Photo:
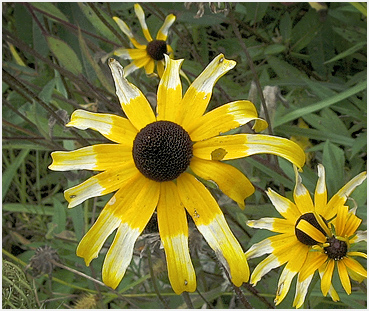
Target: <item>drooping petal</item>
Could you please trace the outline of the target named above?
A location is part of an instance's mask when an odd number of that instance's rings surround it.
[[[140,234],[143,230],[153,214],[159,200],[160,188],[160,184],[141,175],[134,183],[128,183],[132,188],[136,188],[137,197],[130,196],[130,202],[123,197],[127,194],[120,192],[116,198],[117,206],[113,207],[115,214],[122,220],[112,244],[107,253],[103,265],[102,278],[104,283],[114,289],[119,285],[132,258],[133,250],[135,242]],[[126,201],[126,205],[122,205],[122,201]]]
[[[180,109],[180,105],[182,97],[182,84],[179,76],[179,72],[183,61],[183,59],[178,60],[174,60],[170,59],[167,55],[164,55],[166,64],[164,72],[159,84],[157,95],[157,120],[164,120],[171,121],[178,124],[178,114]]]
[[[156,37],[157,40],[161,40],[166,41],[167,39],[169,29],[176,19],[176,16],[172,14],[169,14],[166,18],[163,24],[159,30]]]
[[[216,183],[216,184],[222,192],[238,203],[241,208],[244,208],[245,206],[244,200],[249,196],[254,193],[255,190],[253,186],[246,176],[234,167],[228,164],[217,161],[212,161],[204,160],[194,157],[193,157],[190,164],[190,167],[196,175],[206,180],[210,180]]]
[[[161,78],[163,76],[164,70],[164,61],[162,60],[158,61],[157,62],[157,68],[158,76]]]
[[[272,246],[271,240],[269,239],[265,239],[253,245],[252,245],[249,250],[245,253],[247,259],[249,259],[259,257],[265,254],[267,254],[272,253],[274,249]],[[249,225],[250,225],[248,221],[247,223]]]
[[[70,122],[65,126],[70,127],[75,127],[79,129],[84,130],[89,128],[97,131],[110,140],[115,142],[129,146],[132,146],[136,135],[137,135],[137,130],[128,119],[118,116],[112,114],[94,113],[87,111],[81,110],[77,110],[72,113]]]
[[[332,278],[335,264],[334,260],[328,260],[328,261],[324,270],[323,275],[321,281],[321,290],[324,296],[326,296],[332,284]]]
[[[302,183],[302,181],[301,177],[298,173],[296,167],[295,169],[296,179],[296,183],[295,188],[293,193],[294,201],[299,210],[300,210],[301,214],[311,213],[315,210],[312,199],[309,192],[306,188]]]
[[[293,278],[297,273],[296,271],[292,271],[287,268],[287,266],[286,265],[280,276],[277,288],[276,296],[273,302],[277,305],[281,303],[287,294],[288,292]]]
[[[313,275],[308,276],[303,282],[297,281],[296,286],[296,290],[295,297],[293,303],[293,307],[298,308],[300,308],[304,302],[310,284],[313,277]]]
[[[132,60],[145,59],[149,58],[149,55],[147,53],[146,49],[131,49],[119,48],[115,50],[114,51],[114,55],[115,55],[123,59],[130,59]],[[126,67],[125,66],[125,70],[126,72]],[[124,74],[127,75],[126,73]]]
[[[171,285],[177,295],[181,294],[183,291],[192,292],[196,289],[196,278],[194,269],[191,260],[188,245],[188,227],[185,209],[181,204],[176,185],[172,182],[162,182],[160,185],[160,196],[157,208],[157,215],[159,231],[162,243],[165,251],[168,269],[168,274]]]
[[[187,90],[182,100],[181,107],[181,113],[182,119],[179,124],[185,129],[190,128],[191,124],[204,114],[210,100],[215,83],[226,73],[236,65],[235,61],[225,59],[223,54],[221,54],[216,57],[192,83]]]
[[[290,140],[284,138],[267,135],[257,134],[236,134],[234,135],[227,135],[214,137],[204,141],[195,142],[193,149],[194,156],[204,159],[211,160],[226,160],[239,158],[257,154],[265,153],[272,154],[282,157],[291,162],[301,169],[305,162],[305,154],[301,148],[295,143]]]
[[[337,262],[337,266],[339,275],[341,282],[342,285],[348,295],[352,294],[351,293],[351,283],[349,277],[348,272],[343,260],[338,260]]]
[[[301,219],[296,227],[296,229],[299,229],[311,238],[318,242],[323,243],[326,241],[326,236],[319,230],[312,225],[307,221],[303,219]]]
[[[120,102],[121,106],[128,118],[138,131],[140,130],[148,124],[153,123],[156,119],[154,113],[151,108],[150,104],[140,90],[134,85],[128,82],[124,77],[124,72],[123,68],[117,61],[113,59],[109,59],[108,64],[111,69],[116,88],[116,92]]]
[[[64,196],[69,203],[68,208],[71,208],[81,203],[90,198],[104,195],[115,191],[121,187],[123,183],[124,183],[138,173],[137,169],[132,161],[126,163],[122,166],[117,166],[113,169],[108,170],[98,174],[88,179],[82,183],[69,189],[64,192]]]
[[[144,12],[142,8],[139,4],[135,4],[134,6],[134,10],[137,17],[139,21],[144,35],[147,41],[149,42],[153,41],[153,40],[148,29],[147,24],[146,26],[145,16]]]
[[[177,178],[177,183],[179,195],[182,202],[194,221],[197,227],[217,256],[219,260],[229,272],[233,283],[237,286],[241,286],[243,282],[247,281],[249,277],[249,270],[245,255],[240,245],[232,233],[217,203],[205,186],[193,176],[187,173],[184,173]]]
[[[134,62],[131,62],[130,64],[125,67],[124,68],[124,76],[125,78],[133,72],[142,67],[138,67]]]
[[[134,37],[133,33],[132,32],[126,23],[117,17],[113,17],[114,20],[122,31],[127,36],[134,46],[138,49],[145,49],[145,46],[140,44]]]
[[[314,199],[315,210],[317,214],[322,216],[326,219],[329,220],[326,215],[328,213],[326,205],[327,205],[327,191],[325,179],[325,170],[323,165],[319,164],[318,165],[318,175],[319,177],[316,186],[315,190]]]
[[[292,224],[294,225],[298,219],[301,215],[300,211],[294,203],[288,199],[282,196],[270,188],[269,187],[266,193],[274,206],[279,213],[287,220]]]
[[[348,237],[349,237],[353,236],[360,225],[362,221],[361,219],[357,217],[354,213],[349,212],[347,217],[344,231],[344,235]]]
[[[192,141],[196,141],[205,140],[218,135],[245,124],[255,119],[254,129],[258,131],[264,130],[267,126],[267,122],[259,118],[254,104],[249,101],[244,100],[240,100],[223,105],[207,113],[196,120],[191,125],[187,130],[189,133]]]
[[[273,269],[278,267],[282,265],[284,263],[281,263],[277,256],[272,253],[258,264],[253,271],[251,275],[250,283],[254,286],[258,283],[263,276]]]
[[[132,155],[132,147],[126,146],[119,144],[100,144],[96,145],[90,146],[71,151],[62,151],[52,152],[51,154],[53,162],[49,167],[49,169],[58,171],[79,170],[84,169],[102,171],[114,168],[127,162],[133,160]]]
[[[338,236],[344,236],[345,226],[347,219],[348,210],[348,206],[340,205],[337,209],[337,215],[334,221],[336,234]]]
[[[330,218],[334,216],[337,211],[337,206],[343,205],[346,201],[348,197],[355,189],[358,186],[366,179],[366,172],[362,172],[353,178],[338,191],[329,201],[327,205],[327,209],[328,211],[332,211],[331,214],[333,214]]]
[[[98,218],[94,224],[90,229],[84,236],[80,242],[77,248],[76,252],[77,256],[84,258],[86,265],[89,266],[91,260],[97,257],[105,241],[112,232],[118,227],[121,222],[120,218],[115,215],[110,209],[104,208],[100,214]],[[114,195],[111,200],[114,200]]]

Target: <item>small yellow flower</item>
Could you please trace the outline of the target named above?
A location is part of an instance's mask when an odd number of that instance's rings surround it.
[[[299,274],[298,282],[302,284],[307,288],[316,270],[318,270],[321,278],[321,291],[325,297],[328,292],[334,301],[338,301],[339,297],[332,284],[332,278],[335,267],[337,267],[338,273],[343,287],[349,296],[351,293],[351,284],[349,276],[354,280],[360,282],[367,278],[367,272],[363,266],[356,260],[352,257],[358,257],[368,258],[365,253],[354,251],[350,251],[351,246],[356,243],[362,241],[366,241],[366,232],[356,231],[362,220],[355,215],[356,208],[349,211],[348,207],[342,203],[337,206],[337,215],[332,222],[333,228],[333,234],[330,235],[323,244],[314,246],[312,251],[308,254],[307,259]],[[365,172],[357,176],[362,180],[366,176]],[[296,301],[296,304],[300,305],[300,301]],[[304,297],[300,298],[302,304]]]
[[[266,122],[258,117],[255,107],[250,101],[242,100],[232,102],[205,113],[215,84],[222,76],[236,65],[235,61],[225,59],[221,53],[203,71],[188,88],[183,97],[180,76],[180,68],[183,60],[172,60],[166,55],[166,66],[157,91],[157,110],[155,114],[146,98],[139,89],[124,78],[124,68],[115,60],[110,58],[109,63],[115,83],[117,96],[128,119],[110,114],[93,113],[81,110],[75,111],[67,125],[82,129],[92,128],[116,144],[99,144],[68,152],[53,152],[50,169],[61,171],[79,169],[103,171],[84,182],[64,192],[71,208],[90,198],[117,191],[106,205],[95,223],[82,239],[77,249],[77,255],[84,258],[87,265],[98,255],[107,237],[117,229],[115,238],[106,255],[102,275],[104,283],[113,288],[118,286],[132,258],[134,244],[156,209],[160,236],[165,250],[169,278],[173,289],[178,295],[184,291],[195,291],[196,279],[188,248],[188,228],[186,212],[191,216],[198,229],[229,273],[234,284],[240,286],[249,279],[249,269],[243,250],[231,231],[219,206],[208,190],[197,177],[212,181],[228,196],[244,209],[244,200],[254,192],[254,186],[239,170],[220,160],[229,160],[262,153],[269,153],[281,156],[300,167],[305,163],[304,151],[296,144],[288,139],[258,134],[220,135],[254,120],[254,129],[260,131],[266,128]]]
[[[173,14],[168,15],[165,20],[164,23],[157,33],[155,41],[152,37],[146,24],[144,12],[142,8],[139,4],[135,4],[134,9],[141,26],[144,35],[147,41],[147,45],[141,44],[137,41],[127,24],[117,17],[113,17],[113,18],[120,28],[128,37],[135,48],[133,49],[120,48],[114,51],[114,54],[124,59],[130,59],[134,62],[125,67],[124,74],[125,77],[137,69],[144,67],[147,75],[153,74],[155,67],[155,62],[157,65],[157,70],[159,77],[162,77],[164,70],[164,55],[167,54],[172,58],[173,52],[172,47],[166,43],[169,29],[174,22],[176,18]]]
[[[279,234],[270,237],[252,246],[245,254],[248,259],[261,256],[265,254],[270,254],[256,266],[251,276],[251,283],[254,285],[267,273],[272,269],[286,264],[279,279],[275,301],[276,306],[284,299],[288,292],[294,276],[307,267],[307,258],[311,255],[310,253],[313,248],[320,244],[326,243],[328,237],[332,236],[326,220],[331,220],[337,213],[338,207],[346,202],[347,198],[356,187],[361,184],[366,177],[365,172],[355,177],[342,188],[327,202],[327,191],[325,181],[325,171],[323,166],[318,164],[318,178],[313,202],[308,191],[302,183],[301,179],[295,167],[296,180],[296,184],[293,195],[295,203],[284,197],[269,189],[267,193],[274,206],[284,219],[276,218],[263,218],[259,220],[250,220],[247,224],[251,227],[270,230]],[[304,301],[308,286],[311,280],[312,274],[308,279],[299,277],[297,282],[294,306],[300,307]]]

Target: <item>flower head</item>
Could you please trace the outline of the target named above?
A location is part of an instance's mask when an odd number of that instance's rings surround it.
[[[347,198],[356,187],[361,184],[366,177],[366,173],[359,174],[342,188],[327,202],[327,191],[325,181],[325,171],[323,166],[318,164],[318,178],[313,201],[308,191],[303,184],[295,167],[296,183],[293,195],[294,203],[270,189],[266,192],[274,206],[284,219],[278,218],[263,218],[259,220],[250,220],[247,224],[252,227],[269,230],[279,234],[270,237],[252,246],[245,254],[248,259],[261,256],[265,254],[271,254],[257,265],[251,276],[251,283],[255,285],[267,273],[272,269],[286,264],[279,279],[275,301],[277,305],[284,299],[288,292],[294,276],[300,273],[297,283],[294,306],[299,307],[303,304],[314,270],[309,269],[309,259],[312,255],[311,251],[320,245],[328,246],[327,242],[332,236],[329,220],[335,222],[334,218],[340,210],[340,206],[344,206]],[[349,225],[351,234],[354,226]],[[302,277],[300,271],[305,271]]]
[[[101,114],[78,110],[73,113],[70,121],[67,125],[82,129],[92,128],[116,144],[99,144],[68,152],[53,152],[51,169],[60,171],[78,169],[102,171],[81,184],[64,191],[71,208],[87,199],[117,191],[106,205],[95,223],[82,239],[77,249],[77,255],[83,257],[87,265],[97,256],[108,236],[117,229],[115,238],[106,255],[103,267],[103,281],[112,288],[117,288],[132,258],[134,244],[156,209],[159,231],[166,255],[169,278],[174,291],[178,294],[184,291],[195,291],[196,279],[188,248],[188,228],[186,212],[191,216],[198,229],[229,273],[234,284],[238,286],[249,279],[249,269],[243,250],[231,231],[219,206],[208,190],[197,177],[212,181],[227,195],[243,208],[245,199],[255,191],[253,185],[239,170],[222,161],[262,153],[270,153],[284,157],[300,167],[304,164],[304,154],[300,147],[287,139],[265,135],[251,134],[219,135],[253,120],[255,130],[263,130],[267,125],[265,121],[259,118],[253,104],[245,100],[232,102],[205,113],[212,94],[212,90],[217,80],[237,64],[220,54],[204,70],[189,87],[183,97],[179,74],[182,60],[173,60],[165,55],[166,67],[158,88],[156,115],[152,110],[150,104],[140,90],[124,78],[124,70],[116,60],[110,58],[109,63],[115,83],[118,98],[128,119],[110,114]]]
[[[125,22],[117,17],[113,18],[120,28],[128,37],[135,48],[133,49],[120,48],[114,51],[114,54],[125,59],[130,59],[134,61],[124,69],[124,75],[125,77],[137,69],[143,67],[144,67],[147,75],[154,73],[155,63],[157,64],[157,71],[160,78],[164,71],[164,55],[169,54],[172,58],[173,51],[170,45],[168,45],[166,41],[168,36],[168,32],[170,27],[174,22],[176,18],[173,14],[168,15],[165,20],[164,23],[158,32],[155,39],[153,39],[146,24],[144,12],[142,8],[139,4],[135,4],[134,7],[135,13],[140,23],[144,35],[148,43],[146,44],[141,44],[137,41],[132,32]]]

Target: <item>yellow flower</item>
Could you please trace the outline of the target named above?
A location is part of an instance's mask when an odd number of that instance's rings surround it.
[[[327,202],[327,191],[325,181],[325,171],[323,166],[319,163],[318,168],[318,178],[313,201],[308,191],[302,183],[301,179],[295,167],[296,183],[293,195],[294,203],[270,189],[269,188],[267,193],[274,206],[284,219],[278,218],[263,218],[259,220],[250,220],[247,224],[251,227],[270,230],[279,234],[270,237],[252,246],[245,254],[248,259],[261,256],[265,254],[270,254],[256,266],[251,276],[251,283],[254,285],[267,273],[272,269],[286,264],[279,279],[275,301],[276,306],[284,299],[288,292],[294,276],[307,266],[307,258],[310,254],[311,249],[320,243],[325,243],[331,232],[326,221],[332,219],[337,213],[338,207],[346,202],[347,198],[356,187],[361,184],[366,177],[364,173],[359,175],[354,178],[342,188]],[[308,286],[312,278],[307,279],[298,278],[294,306],[300,307],[304,301]]]
[[[256,109],[250,101],[242,100],[229,103],[205,113],[212,94],[213,88],[218,79],[235,66],[236,61],[226,60],[221,53],[211,62],[189,87],[183,97],[179,72],[183,60],[173,60],[165,55],[166,67],[157,91],[157,110],[155,114],[146,98],[139,89],[124,78],[124,70],[116,60],[110,58],[109,63],[115,83],[117,96],[128,119],[110,114],[101,114],[78,110],[73,113],[70,121],[67,125],[82,129],[92,128],[117,144],[99,144],[68,152],[53,152],[51,169],[61,171],[79,169],[102,171],[81,184],[64,191],[71,208],[90,198],[117,191],[106,205],[95,223],[83,238],[77,249],[77,255],[84,258],[87,265],[97,256],[108,236],[117,229],[116,236],[105,257],[102,275],[104,283],[113,288],[118,286],[131,260],[135,241],[143,230],[156,209],[160,236],[165,250],[169,277],[173,290],[178,294],[184,291],[195,291],[196,279],[188,248],[188,228],[186,212],[191,216],[198,229],[229,273],[234,284],[238,287],[249,279],[249,269],[243,250],[231,231],[219,206],[208,190],[195,176],[212,181],[227,195],[243,208],[245,199],[255,191],[253,185],[238,169],[220,161],[239,158],[262,153],[271,153],[285,158],[300,167],[304,164],[304,153],[300,147],[287,139],[265,135],[253,134],[219,135],[254,120],[254,129],[259,131],[266,128],[266,122],[258,117]]]
[[[160,78],[164,71],[164,55],[169,54],[172,58],[173,50],[166,42],[170,26],[173,24],[176,18],[173,14],[168,15],[165,20],[164,23],[157,33],[155,41],[153,40],[146,24],[144,12],[142,8],[139,4],[135,4],[134,9],[141,26],[144,36],[148,42],[147,45],[141,44],[136,40],[132,32],[125,22],[124,22],[117,17],[113,17],[113,18],[120,28],[128,37],[135,48],[131,49],[120,48],[114,51],[114,54],[124,59],[130,59],[134,61],[125,68],[124,73],[125,77],[137,69],[144,67],[147,75],[154,73],[155,63],[157,63],[157,71]]]
[[[349,211],[348,207],[342,202],[338,204],[337,217],[332,221],[333,229],[333,234],[330,235],[323,244],[314,246],[312,251],[308,254],[306,262],[299,273],[298,282],[303,283],[306,290],[317,268],[321,278],[321,291],[325,297],[328,292],[334,301],[338,301],[339,297],[332,284],[332,278],[335,267],[337,267],[339,277],[343,287],[349,296],[351,293],[351,284],[349,276],[354,280],[360,282],[364,280],[367,276],[367,272],[363,266],[356,260],[353,257],[357,256],[367,258],[367,254],[356,251],[350,251],[351,246],[356,243],[362,241],[366,241],[366,232],[356,231],[362,220],[355,215],[356,208]],[[366,174],[365,172],[358,175],[359,181],[365,179]],[[301,305],[305,295],[301,295],[300,299],[294,303]]]

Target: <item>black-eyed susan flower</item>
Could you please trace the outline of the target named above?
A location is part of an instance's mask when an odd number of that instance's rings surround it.
[[[307,256],[310,256],[310,252],[315,245],[326,243],[327,237],[331,237],[331,232],[326,221],[333,219],[337,213],[338,207],[346,202],[347,198],[356,187],[362,183],[365,178],[363,174],[358,175],[349,182],[342,188],[327,202],[327,191],[325,181],[325,171],[323,166],[319,163],[318,168],[318,178],[313,201],[306,187],[302,183],[301,179],[295,167],[296,181],[295,189],[293,193],[294,203],[288,199],[278,194],[271,189],[268,189],[267,194],[274,206],[284,219],[278,218],[263,218],[259,220],[250,220],[247,224],[251,227],[270,230],[278,234],[265,239],[258,243],[253,245],[245,254],[248,259],[261,256],[265,254],[270,254],[256,266],[251,276],[251,283],[254,285],[266,274],[271,270],[286,264],[281,274],[279,279],[275,301],[276,306],[284,299],[288,292],[292,281],[295,276],[306,267]],[[304,300],[312,275],[303,279],[299,278],[297,284],[294,306],[300,307]]]
[[[196,279],[188,248],[188,228],[186,212],[191,216],[198,229],[229,273],[234,284],[238,286],[249,279],[249,269],[243,250],[231,231],[219,206],[208,190],[196,176],[212,181],[227,195],[243,208],[245,199],[255,191],[253,185],[238,169],[221,161],[249,156],[254,154],[269,153],[283,157],[300,167],[304,164],[305,154],[298,145],[285,138],[254,134],[219,135],[254,120],[254,130],[263,130],[267,125],[265,121],[259,118],[253,103],[243,100],[232,102],[205,113],[212,94],[212,90],[218,79],[235,66],[236,61],[226,60],[221,53],[211,62],[189,87],[183,97],[179,72],[183,60],[173,60],[165,55],[166,67],[158,88],[156,115],[152,110],[150,104],[140,90],[124,78],[124,70],[116,60],[110,58],[109,63],[115,83],[117,96],[128,119],[110,114],[101,114],[78,110],[73,113],[67,125],[82,129],[90,128],[98,131],[116,144],[99,144],[68,152],[53,152],[51,169],[60,171],[79,169],[103,171],[80,184],[64,192],[71,208],[90,198],[117,191],[104,208],[95,223],[82,239],[77,249],[77,255],[84,258],[87,265],[97,256],[108,236],[116,229],[115,238],[107,252],[103,266],[102,276],[104,283],[113,288],[119,284],[132,258],[134,244],[156,209],[160,236],[165,250],[170,282],[175,292],[194,291],[196,287]]]
[[[172,58],[173,52],[171,46],[167,44],[168,31],[176,19],[175,15],[171,14],[167,16],[162,26],[157,33],[155,41],[152,37],[146,24],[144,11],[139,4],[134,4],[134,11],[140,23],[144,36],[148,43],[146,45],[138,42],[134,36],[131,30],[126,23],[117,17],[113,17],[113,18],[122,31],[126,34],[135,48],[133,49],[120,48],[114,51],[114,54],[124,59],[129,59],[134,61],[132,63],[125,67],[124,73],[125,77],[137,69],[144,67],[146,74],[151,75],[154,71],[156,63],[157,65],[157,71],[160,78],[164,71],[164,55],[167,54]]]
[[[350,251],[350,248],[355,244],[361,241],[366,241],[366,232],[357,230],[362,220],[355,215],[356,208],[349,210],[348,206],[344,206],[344,201],[337,204],[337,216],[331,221],[332,227],[331,234],[327,237],[325,243],[313,246],[313,250],[308,255],[306,262],[300,272],[298,278],[300,284],[305,283],[305,288],[307,288],[312,278],[315,271],[318,270],[321,278],[321,291],[325,297],[328,292],[334,301],[338,301],[339,297],[332,284],[332,278],[336,266],[342,286],[347,294],[351,295],[351,287],[350,276],[354,281],[362,282],[367,276],[367,272],[363,266],[356,260],[352,257],[360,257],[367,258],[367,254],[356,251]],[[296,305],[301,305],[304,299],[304,295],[300,295],[295,302]],[[366,176],[365,172],[358,175],[357,180],[363,180]]]

